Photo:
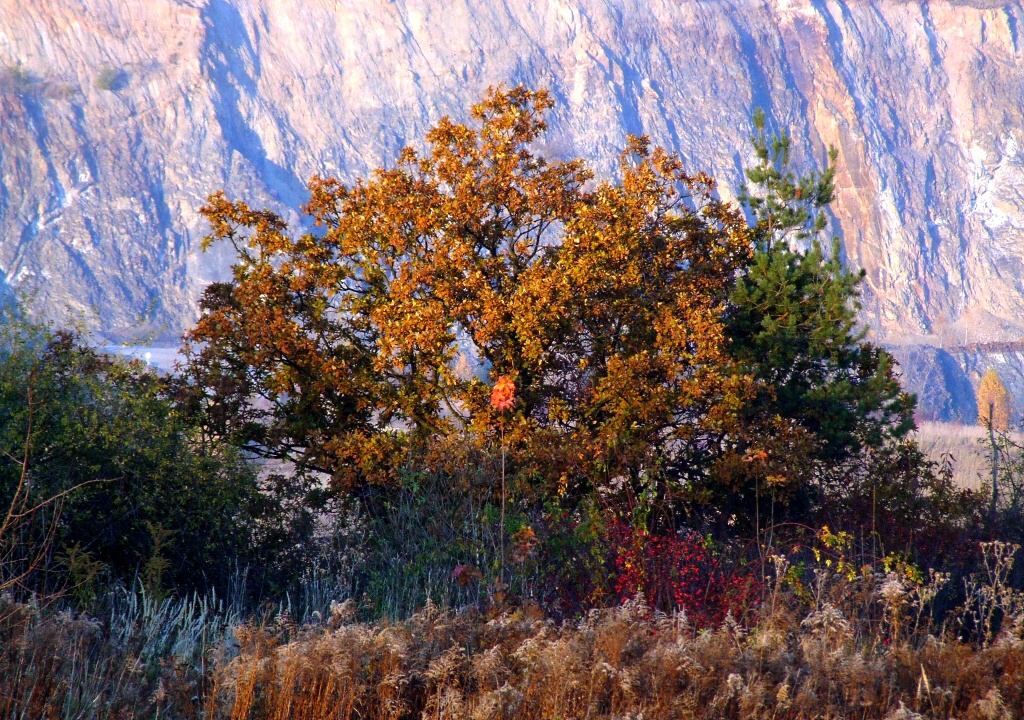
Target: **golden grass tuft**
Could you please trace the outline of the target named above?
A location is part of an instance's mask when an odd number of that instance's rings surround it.
[[[1013,708],[1024,708],[1024,641],[1017,630],[1008,630],[993,644],[980,650],[957,641],[926,635],[869,645],[838,608],[830,604],[803,615],[791,604],[747,630],[729,621],[715,631],[694,632],[682,616],[671,617],[652,611],[639,599],[615,609],[592,611],[582,621],[557,625],[520,611],[487,618],[474,612],[452,613],[429,608],[403,623],[349,624],[336,628],[307,628],[280,645],[268,630],[247,628],[239,633],[240,655],[217,671],[225,688],[214,715],[233,720],[275,718],[469,719],[644,718],[906,718],[921,717],[1016,718]]]

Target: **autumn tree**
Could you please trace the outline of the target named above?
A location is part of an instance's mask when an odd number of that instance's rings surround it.
[[[1009,428],[1011,413],[1011,402],[1009,393],[1005,387],[996,369],[989,369],[982,377],[977,392],[978,420],[979,424],[996,432],[1004,432]]]
[[[994,518],[998,502],[999,446],[996,440],[996,433],[1005,433],[1009,428],[1011,412],[1011,402],[1009,394],[996,370],[991,367],[982,378],[977,391],[978,423],[987,429],[991,454],[991,484],[990,517]]]
[[[826,504],[830,483],[845,489],[851,464],[903,442],[912,424],[913,398],[901,391],[890,354],[868,342],[857,321],[859,273],[844,268],[835,239],[823,250],[828,205],[834,196],[834,152],[825,171],[798,175],[790,167],[790,138],[767,136],[763,115],[755,118],[754,159],[740,207],[717,200],[714,182],[641,138],[631,138],[620,159],[618,180],[597,182],[582,160],[550,162],[532,152],[552,103],[546,92],[499,88],[473,109],[471,125],[444,118],[427,134],[425,151],[403,150],[396,164],[348,185],[332,178],[312,178],[306,212],[316,231],[294,235],[278,215],[214,194],[203,211],[213,228],[205,243],[230,241],[238,253],[232,281],[209,286],[202,300],[203,316],[187,338],[184,380],[191,409],[202,412],[209,434],[230,438],[257,454],[328,475],[337,493],[397,484],[423,466],[448,468],[464,447],[496,447],[499,415],[489,403],[491,383],[504,376],[517,387],[515,412],[501,416],[512,491],[522,497],[565,499],[569,504],[594,492],[637,517],[670,519],[681,501],[742,531],[760,527],[760,497],[786,504],[794,520]]]
[[[618,479],[634,489],[654,483],[663,497],[670,473],[695,472],[708,436],[727,434],[747,385],[742,373],[731,372],[723,318],[734,277],[748,263],[751,244],[747,224],[738,209],[717,199],[711,178],[687,172],[678,158],[634,137],[620,159],[620,180],[589,184],[593,175],[582,161],[550,162],[532,152],[552,103],[546,92],[495,88],[472,110],[473,126],[443,118],[427,135],[427,151],[403,150],[396,165],[348,185],[333,179],[313,178],[306,212],[319,230],[292,237],[281,217],[214,194],[203,211],[213,229],[205,244],[228,240],[239,252],[231,282],[210,285],[202,300],[202,317],[187,337],[185,374],[194,408],[205,412],[208,432],[235,439],[260,455],[289,460],[299,468],[328,473],[339,491],[398,481],[411,457],[426,457],[430,444],[493,434],[498,416],[489,403],[489,381],[504,375],[517,385],[517,406],[507,428],[510,459],[528,491],[575,493]],[[483,376],[459,372],[460,356],[469,354],[483,366]]]

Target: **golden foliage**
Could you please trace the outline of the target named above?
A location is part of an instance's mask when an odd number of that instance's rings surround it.
[[[490,405],[488,384],[459,368],[461,346],[469,346],[493,377],[515,379],[516,416],[507,429],[510,449],[523,471],[544,467],[543,477],[587,485],[654,466],[667,454],[690,452],[705,437],[727,433],[748,381],[731,370],[721,321],[730,284],[750,257],[750,231],[738,209],[715,198],[712,178],[685,171],[679,158],[632,137],[620,161],[620,181],[589,184],[593,175],[581,160],[551,163],[531,153],[531,144],[545,131],[544,113],[553,105],[548,93],[498,87],[472,110],[476,128],[444,118],[427,134],[428,151],[403,150],[397,164],[348,186],[329,178],[313,178],[307,211],[321,231],[292,238],[281,217],[214,194],[203,211],[213,228],[207,242],[230,240],[239,252],[232,283],[211,286],[203,299],[203,316],[188,337],[189,373],[219,432],[236,432],[265,452],[329,472],[341,487],[394,480],[396,467],[412,445],[453,433],[488,434],[502,410]]]
[[[1012,411],[1010,395],[996,370],[990,368],[982,378],[977,391],[978,423],[987,428],[990,422],[994,431],[1005,432],[1009,427]]]

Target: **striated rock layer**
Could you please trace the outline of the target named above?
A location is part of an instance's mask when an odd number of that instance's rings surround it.
[[[206,229],[195,211],[213,189],[292,212],[304,201],[304,180],[315,173],[352,178],[393,160],[400,146],[418,141],[442,113],[462,118],[490,83],[507,82],[550,88],[559,100],[545,151],[552,156],[583,155],[602,173],[611,173],[627,133],[644,133],[718,176],[727,197],[740,185],[752,109],[763,106],[776,126],[790,130],[805,166],[822,163],[827,144],[840,151],[836,226],[848,262],[868,270],[863,317],[880,341],[947,346],[1024,336],[1024,57],[1021,45],[1024,11],[1018,3],[791,0],[524,0],[514,3],[477,0],[0,0],[0,279],[28,293],[36,306],[71,315],[115,338],[160,330],[169,338],[194,321],[198,292],[230,262],[226,252],[202,255],[197,246]]]

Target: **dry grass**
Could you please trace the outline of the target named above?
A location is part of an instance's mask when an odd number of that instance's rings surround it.
[[[775,558],[776,583],[767,589],[759,621],[746,628],[728,618],[719,629],[698,631],[680,614],[670,616],[651,610],[641,598],[612,609],[594,610],[580,620],[557,624],[530,607],[499,611],[442,611],[431,605],[403,622],[355,622],[353,603],[336,604],[322,625],[298,627],[282,614],[273,623],[236,625],[231,636],[224,637],[224,619],[209,615],[205,606],[171,601],[144,607],[125,601],[103,622],[47,611],[6,598],[0,606],[0,716],[7,718],[196,718],[234,720],[419,719],[423,720],[677,718],[796,719],[810,718],[1015,720],[1024,706],[1024,596],[1005,584],[1014,547],[992,543],[988,556],[997,572],[977,581],[969,596],[980,599],[936,624],[930,620],[931,604],[944,584],[941,575],[921,584],[898,572],[849,574],[818,567],[804,584],[794,580],[784,559]],[[992,628],[965,642],[956,637],[970,624]]]
[[[207,661],[222,647],[232,617],[210,601],[197,598],[157,602],[135,593],[118,592],[108,597],[105,612],[98,618],[75,612],[42,607],[33,602],[16,602],[10,594],[0,595],[0,717],[14,719],[56,718],[89,720],[161,717],[170,706],[177,717],[198,717],[200,698],[208,671]]]
[[[954,479],[958,486],[970,489],[983,489],[990,470],[983,443],[987,443],[987,434],[983,427],[972,425],[966,425],[954,423],[921,422],[917,432],[917,438],[921,448],[931,459],[941,462],[945,454],[950,455],[953,461]]]
[[[914,589],[893,574],[864,582],[836,582],[830,592],[820,582],[811,606],[800,604],[793,595],[776,597],[775,609],[749,630],[729,621],[716,631],[694,632],[683,615],[667,616],[650,610],[640,599],[614,609],[593,611],[581,622],[556,625],[524,609],[487,618],[474,613],[446,613],[430,607],[403,623],[358,624],[345,621],[343,608],[329,627],[273,633],[247,626],[236,630],[241,653],[216,673],[216,693],[208,699],[208,718],[302,718],[445,719],[672,718],[968,718],[1012,720],[1024,705],[1024,640],[1020,623],[981,648],[923,633],[920,623],[928,592]],[[860,617],[848,617],[838,604],[843,597],[849,603],[867,602]]]

